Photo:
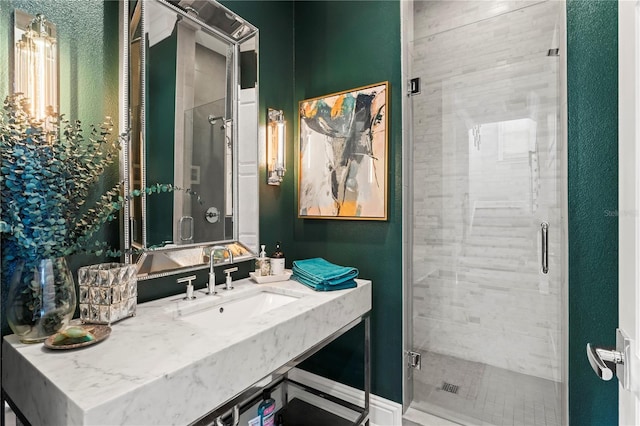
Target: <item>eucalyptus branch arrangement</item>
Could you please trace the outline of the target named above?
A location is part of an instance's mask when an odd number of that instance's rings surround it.
[[[92,250],[89,246],[91,238],[105,222],[114,218],[114,213],[121,208],[120,189],[118,184],[106,192],[93,207],[85,206],[91,191],[106,168],[118,158],[119,140],[110,140],[112,124],[109,118],[99,126],[91,125],[89,135],[85,137],[80,121],[70,122],[61,117],[52,129],[44,130],[42,122],[30,116],[28,112],[28,101],[21,93],[6,97],[0,120],[0,147],[1,151],[0,168],[1,173],[0,190],[2,212],[0,218],[3,248],[3,263],[14,259],[55,258]]]
[[[194,191],[169,184],[154,184],[142,189],[131,191],[125,200],[121,181],[107,191],[91,206],[86,205],[93,189],[103,173],[118,157],[120,144],[127,134],[111,139],[113,127],[109,117],[99,126],[91,125],[89,135],[85,136],[80,121],[69,122],[62,117],[53,125],[53,129],[43,129],[43,123],[28,114],[28,99],[21,94],[7,96],[0,118],[0,192],[1,202],[0,229],[3,247],[3,269],[6,261],[63,257],[78,253],[91,253],[116,257],[120,256],[121,252],[108,246],[107,242],[94,240],[94,236],[104,224],[117,218],[124,204],[134,197],[164,192],[182,191],[194,197],[202,204],[200,196]]]
[[[63,259],[70,254],[93,250],[88,246],[95,232],[119,210],[119,185],[115,186],[100,197],[93,207],[85,206],[93,188],[103,173],[118,157],[119,140],[110,141],[112,125],[109,119],[98,126],[91,126],[86,137],[79,121],[71,122],[61,117],[58,122],[50,123],[45,127],[43,121],[30,116],[28,100],[20,93],[6,97],[0,116],[0,230],[2,238],[2,294],[9,293],[7,319],[15,333],[30,341],[37,341],[61,328],[74,312],[76,301],[72,278]],[[49,287],[43,283],[51,281],[53,285]],[[107,214],[97,215],[99,211]]]

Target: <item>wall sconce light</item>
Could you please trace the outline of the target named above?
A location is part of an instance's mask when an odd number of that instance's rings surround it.
[[[280,185],[286,170],[285,165],[285,147],[286,125],[283,110],[268,109],[267,140],[267,173],[268,177],[267,182],[270,185]]]
[[[52,123],[57,119],[58,109],[58,68],[56,30],[55,25],[46,20],[43,14],[39,14],[34,17],[22,11],[15,10],[15,70],[14,93],[23,93],[30,101],[30,114],[38,120],[43,120],[45,130],[50,130]]]

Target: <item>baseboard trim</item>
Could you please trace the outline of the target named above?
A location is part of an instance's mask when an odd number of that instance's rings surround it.
[[[316,389],[327,394],[341,399],[350,403],[360,405],[364,405],[364,391],[336,382],[294,367],[288,374],[289,378]],[[402,426],[402,405],[370,393],[370,426]],[[346,408],[292,386],[288,390],[290,398],[296,397],[304,401],[344,418],[355,420],[358,416]]]

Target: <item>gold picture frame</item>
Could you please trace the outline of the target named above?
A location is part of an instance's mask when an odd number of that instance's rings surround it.
[[[310,219],[374,220],[385,221],[388,217],[388,180],[389,122],[388,117],[389,83],[387,81],[300,101],[298,112],[299,125],[298,180],[298,218]]]

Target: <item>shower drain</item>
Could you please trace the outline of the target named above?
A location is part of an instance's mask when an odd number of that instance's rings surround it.
[[[443,382],[441,389],[444,391],[455,394],[457,394],[459,389],[459,385],[456,385],[445,382]]]

